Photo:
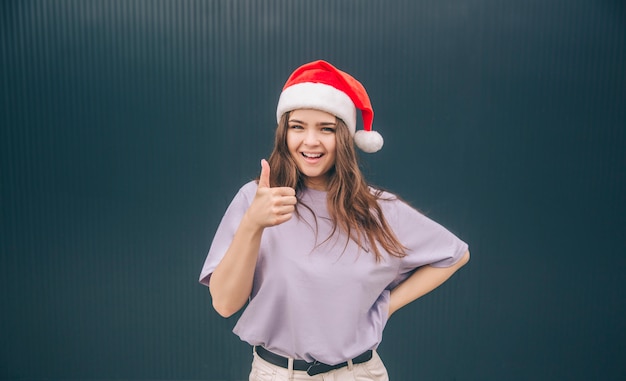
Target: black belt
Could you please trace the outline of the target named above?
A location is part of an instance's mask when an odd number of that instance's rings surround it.
[[[337,369],[342,368],[348,365],[348,362],[344,362],[336,365],[328,365],[317,361],[313,362],[308,362],[304,360],[293,360],[293,370],[305,371],[311,376]],[[260,346],[256,346],[255,349],[259,357],[268,362],[274,365],[287,369],[288,365],[289,359],[271,352]],[[372,350],[369,350],[351,360],[354,364],[358,364],[366,362],[372,358]]]

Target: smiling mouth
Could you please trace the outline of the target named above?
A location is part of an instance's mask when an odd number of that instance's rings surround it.
[[[322,157],[324,155],[321,153],[310,153],[302,152],[301,155],[306,158],[311,159],[317,159]]]

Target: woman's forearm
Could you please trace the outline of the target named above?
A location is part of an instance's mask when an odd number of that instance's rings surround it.
[[[223,317],[229,317],[243,307],[247,301],[251,293],[255,269],[262,235],[264,229],[250,222],[245,216],[234,236],[233,240],[222,260],[211,275],[209,286],[214,309]]]
[[[429,266],[425,266],[418,269],[408,278],[391,291],[390,297],[389,316],[401,308],[415,300],[430,292],[442,284],[454,274],[455,272],[469,261],[469,252],[466,252],[460,260],[455,264],[446,268],[440,268]]]

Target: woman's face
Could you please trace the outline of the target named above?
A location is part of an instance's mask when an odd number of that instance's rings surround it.
[[[299,109],[291,112],[288,120],[287,141],[288,150],[295,161],[299,170],[305,177],[304,182],[307,187],[318,190],[326,190],[328,178],[328,171],[334,167],[336,158],[336,138],[335,134],[337,125],[335,116],[322,111],[310,109]]]

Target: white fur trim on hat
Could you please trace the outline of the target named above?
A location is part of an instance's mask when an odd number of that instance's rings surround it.
[[[374,153],[380,150],[384,144],[384,140],[380,134],[376,131],[370,131],[360,130],[356,132],[354,137],[355,143],[361,150],[367,153]]]
[[[353,136],[356,130],[356,107],[348,95],[332,86],[321,83],[304,82],[292,85],[284,89],[279,98],[277,109],[277,120],[278,122],[284,113],[298,109],[315,109],[327,112],[334,115],[343,120]]]

